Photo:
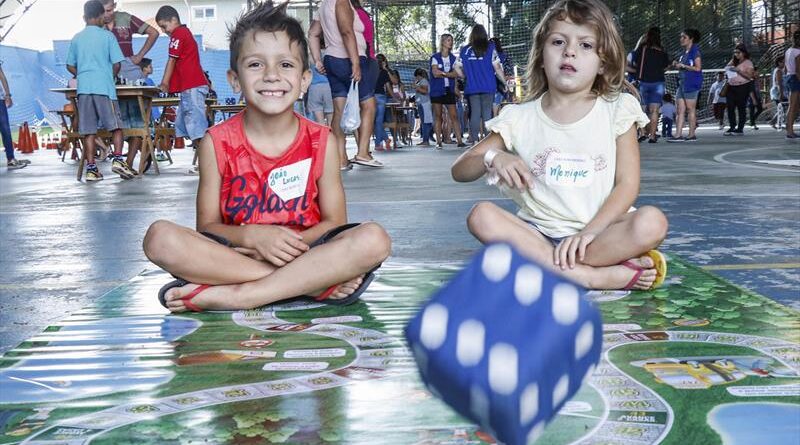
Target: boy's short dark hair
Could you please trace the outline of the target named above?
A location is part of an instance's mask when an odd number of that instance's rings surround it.
[[[309,69],[308,44],[301,24],[295,19],[286,14],[287,2],[276,7],[271,0],[267,0],[240,17],[236,24],[229,28],[230,69],[238,74],[237,63],[243,40],[250,31],[278,32],[282,31],[286,33],[291,43],[296,43],[300,48],[301,55],[304,71]]]
[[[671,103],[673,99],[671,94],[669,93],[667,93],[663,95],[663,101]]]
[[[427,71],[425,69],[421,68],[417,68],[414,72],[414,76],[424,77],[428,77]]]
[[[159,8],[156,14],[155,19],[157,23],[163,21],[168,21],[174,18],[180,23],[180,18],[177,10],[173,7],[168,5],[164,5]]]
[[[93,19],[103,15],[105,11],[103,6],[99,0],[88,0],[84,5],[84,19]]]
[[[140,69],[143,69],[152,64],[152,60],[148,58],[142,58],[138,65]]]

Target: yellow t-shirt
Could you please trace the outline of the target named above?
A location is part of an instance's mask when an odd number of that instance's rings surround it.
[[[534,101],[505,107],[498,116],[486,123],[487,129],[502,136],[507,150],[520,156],[530,167],[535,180],[534,188],[523,192],[501,185],[501,191],[519,206],[519,217],[536,225],[541,232],[554,239],[569,236],[581,231],[595,215],[609,195],[614,185],[616,169],[616,138],[630,129],[631,125],[644,126],[649,122],[638,100],[630,94],[620,94],[615,98],[599,97],[587,115],[574,123],[560,124],[553,121],[542,111],[541,98]]]

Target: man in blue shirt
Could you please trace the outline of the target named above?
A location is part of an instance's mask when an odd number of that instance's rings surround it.
[[[122,156],[122,124],[114,79],[120,68],[120,63],[124,58],[116,39],[111,32],[103,28],[104,7],[98,0],[89,0],[84,5],[84,17],[87,27],[74,36],[70,44],[66,62],[67,70],[77,77],[79,132],[84,138],[84,155],[87,162],[86,181],[98,181],[104,179],[94,162],[95,146],[94,137],[99,127],[111,130],[114,146],[114,159],[112,163],[112,172],[118,174],[124,179],[131,179],[137,174],[127,164]]]

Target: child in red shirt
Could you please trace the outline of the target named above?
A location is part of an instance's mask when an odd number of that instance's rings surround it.
[[[200,64],[198,46],[191,32],[186,26],[181,24],[178,12],[172,6],[161,6],[156,15],[156,21],[158,25],[170,38],[168,60],[161,83],[159,87],[163,92],[174,93],[179,93],[180,102],[175,122],[176,137],[189,137],[196,148],[208,127],[205,101],[209,93],[208,83]]]
[[[285,6],[274,7],[267,1],[242,17],[229,37],[232,66],[227,75],[235,91],[244,93],[247,105],[244,111],[211,129],[199,143],[200,177],[197,199],[197,231],[166,221],[157,221],[150,226],[144,240],[144,252],[151,261],[180,278],[164,286],[158,297],[170,311],[250,309],[292,297],[309,295],[330,304],[346,304],[356,301],[374,277],[372,273],[389,254],[391,241],[382,227],[375,223],[347,224],[345,197],[339,171],[339,154],[329,128],[314,123],[292,112],[294,103],[311,82],[305,36],[300,24],[285,13]]]

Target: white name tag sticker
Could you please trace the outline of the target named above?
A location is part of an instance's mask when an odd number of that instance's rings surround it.
[[[580,188],[588,187],[593,182],[594,176],[594,162],[590,159],[588,155],[582,154],[553,153],[547,159],[545,170],[546,179],[546,183],[551,186],[571,187]]]
[[[290,165],[276,169],[270,172],[268,179],[268,186],[285,202],[303,196],[305,193],[310,171],[311,162],[311,158],[309,158]]]

